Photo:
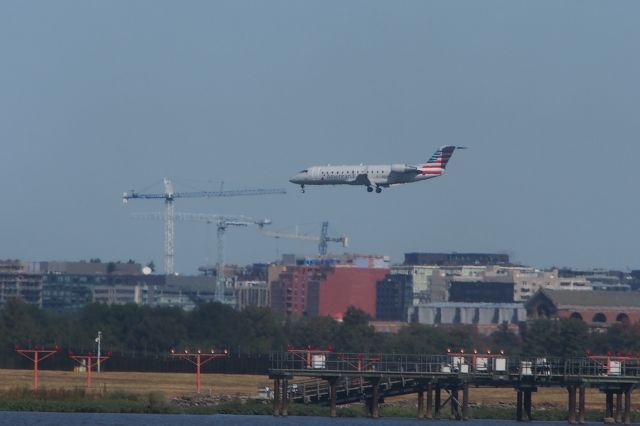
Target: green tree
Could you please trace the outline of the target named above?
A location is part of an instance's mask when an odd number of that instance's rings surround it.
[[[357,308],[350,306],[344,314],[343,321],[339,328],[336,338],[336,349],[342,352],[371,352],[376,351],[381,348],[382,344],[381,339],[377,337],[374,328],[368,324],[371,318],[367,313]]]
[[[523,350],[524,354],[555,356],[561,357],[582,356],[590,346],[590,339],[588,326],[581,320],[562,318],[557,320],[548,320],[544,319],[532,321],[528,326],[523,337]]]

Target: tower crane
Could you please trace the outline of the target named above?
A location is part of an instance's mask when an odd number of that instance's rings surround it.
[[[207,191],[179,192],[174,192],[172,183],[170,179],[166,177],[163,179],[164,187],[164,193],[140,193],[133,190],[123,193],[123,203],[127,204],[130,199],[164,199],[165,203],[165,216],[164,214],[165,228],[164,265],[164,270],[165,274],[169,275],[174,273],[174,200],[177,198],[201,198],[243,196],[251,196],[277,194],[286,194],[286,190],[282,189],[265,189],[263,188],[253,189]]]
[[[337,237],[328,237],[328,230],[329,222],[327,221],[322,222],[321,232],[319,236],[315,236],[296,232],[294,233],[290,233],[271,231],[263,231],[264,234],[275,238],[280,238],[295,239],[313,241],[318,241],[318,251],[320,256],[325,256],[327,253],[328,242],[334,242],[341,243],[344,248],[348,247],[348,237],[344,235]]]
[[[217,252],[215,301],[224,302],[224,294],[225,278],[224,274],[225,260],[225,250],[224,241],[227,228],[231,226],[240,227],[246,227],[252,225],[257,225],[261,230],[266,225],[271,224],[271,219],[255,219],[240,215],[234,216],[220,215],[200,213],[187,213],[179,212],[173,214],[173,220],[192,222],[203,222],[209,224],[215,224],[217,228]],[[132,217],[138,219],[165,220],[165,215],[156,211],[151,213],[132,213]]]

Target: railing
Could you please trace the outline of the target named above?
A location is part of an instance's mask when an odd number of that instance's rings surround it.
[[[271,373],[283,372],[294,375],[319,376],[343,375],[420,377],[425,376],[442,377],[440,376],[476,378],[489,377],[531,378],[537,380],[552,379],[559,380],[599,378],[640,379],[640,359],[632,358],[601,357],[571,358],[526,357],[514,358],[504,356],[476,354],[422,355],[390,354],[322,353],[315,354],[311,351],[307,358],[287,352],[275,352],[271,354]]]

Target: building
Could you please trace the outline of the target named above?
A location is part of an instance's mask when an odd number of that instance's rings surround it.
[[[349,306],[354,306],[365,311],[375,318],[376,311],[376,283],[384,278],[388,270],[388,257],[378,256],[345,255],[335,258],[297,258],[289,255],[285,260],[289,263],[269,268],[271,303],[272,310],[288,316],[327,315],[331,316],[344,313]]]
[[[407,321],[407,316],[408,308],[413,305],[413,300],[414,294],[413,287],[412,276],[407,274],[396,274],[390,273],[384,278],[376,284],[376,320],[383,321]]]
[[[308,311],[309,315],[332,316],[344,314],[348,308],[352,306],[362,310],[369,314],[372,318],[376,318],[376,288],[377,282],[383,279],[388,272],[387,268],[372,268],[337,266],[327,270],[317,279],[311,280],[308,293]]]
[[[295,316],[299,317],[309,315],[308,299],[310,282],[313,280],[321,280],[329,267],[320,266],[288,265],[283,267],[277,277],[270,283],[271,303],[272,309],[287,316]]]
[[[473,325],[480,333],[489,334],[497,330],[500,326],[506,324],[511,330],[517,331],[519,322],[527,321],[527,313],[522,303],[468,303],[442,302],[414,306],[409,309],[409,317],[411,322],[435,326],[466,325]]]
[[[266,281],[237,281],[232,284],[232,297],[234,301],[236,309],[241,310],[248,306],[265,307],[269,307],[271,302],[269,286]]]
[[[497,282],[475,281],[451,281],[449,291],[449,302],[455,302],[478,303],[514,303],[514,284],[511,282]]]
[[[482,253],[457,253],[405,253],[404,265],[422,265],[445,266],[480,265],[509,265],[509,256],[506,254]]]
[[[92,293],[92,303],[97,303],[110,305],[115,304],[119,305],[128,304],[142,304],[142,285],[133,285],[113,284],[111,285],[99,285],[95,286],[91,289]]]
[[[9,299],[20,299],[26,303],[42,307],[42,293],[43,287],[42,274],[39,270],[38,264],[20,260],[2,260],[0,263],[0,306],[4,305]]]
[[[581,320],[594,327],[607,327],[616,323],[635,323],[640,321],[640,292],[594,291],[581,291],[563,290],[541,289],[525,303],[528,319],[570,318]]]

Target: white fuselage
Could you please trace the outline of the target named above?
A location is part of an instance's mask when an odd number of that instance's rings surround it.
[[[367,191],[371,192],[374,188],[379,193],[382,187],[420,181],[443,175],[448,161],[456,148],[461,148],[451,145],[447,145],[439,148],[426,163],[414,165],[402,164],[378,165],[342,165],[312,166],[297,173],[290,181],[301,186],[303,193],[305,185],[362,185],[367,187]]]
[[[391,185],[409,183],[427,179],[442,175],[444,170],[438,169],[438,172],[430,172],[422,170],[414,166],[408,166],[404,165],[341,165],[313,166],[300,172],[290,180],[293,183],[303,185],[360,185],[386,187]]]

